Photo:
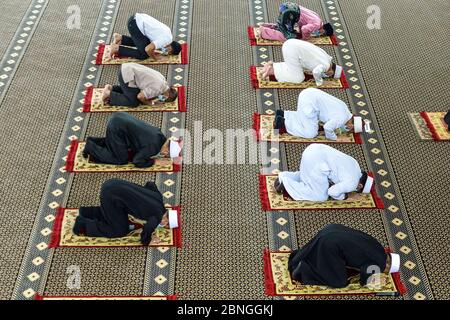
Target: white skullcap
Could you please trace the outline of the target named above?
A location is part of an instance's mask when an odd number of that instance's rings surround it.
[[[362,192],[368,194],[366,193],[370,193],[374,182],[374,179],[372,177],[368,176],[367,177],[367,178],[364,188]]]
[[[171,229],[178,228],[178,214],[176,210],[168,210],[169,226]]]
[[[354,131],[355,133],[359,133],[363,132],[363,124],[362,117],[356,116],[355,116],[353,120],[354,126]]]
[[[389,272],[390,273],[394,273],[399,271],[400,267],[400,257],[399,255],[394,253],[390,253],[391,259],[391,266]]]
[[[336,64],[335,75],[334,73],[334,78],[339,79],[340,79],[342,74],[343,68],[341,66],[337,65]]]
[[[180,156],[182,148],[181,147],[179,143],[180,142],[172,141],[170,143],[170,158],[172,158],[172,159]]]

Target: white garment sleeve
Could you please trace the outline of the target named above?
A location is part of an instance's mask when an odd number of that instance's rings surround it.
[[[353,187],[353,189],[349,187],[347,182],[343,181],[345,182],[341,182],[334,185],[328,189],[328,195],[334,199],[337,200],[344,200],[347,192],[348,193],[355,191]]]
[[[325,66],[322,64],[320,64],[316,66],[313,71],[313,75],[317,86],[321,86],[323,83],[322,75],[327,71]]]
[[[326,139],[337,141],[337,136],[335,132],[335,131],[338,127],[338,125],[337,121],[333,119],[329,121],[324,124],[324,128]]]

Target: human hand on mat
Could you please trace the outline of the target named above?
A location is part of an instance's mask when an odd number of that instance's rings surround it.
[[[114,60],[117,55],[118,55],[119,51],[119,45],[113,44],[110,47],[109,55],[107,56],[106,60],[109,61]]]
[[[379,274],[374,274],[372,275],[368,278],[366,286],[370,289],[378,289],[386,285],[386,277],[383,277],[382,274],[381,274],[377,273]]]

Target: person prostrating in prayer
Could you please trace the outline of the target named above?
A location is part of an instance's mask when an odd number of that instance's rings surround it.
[[[129,233],[142,228],[141,236],[140,240],[143,245],[147,245],[151,243],[157,243],[160,241],[154,232],[156,228],[170,228],[171,226],[169,222],[174,220],[168,215],[172,213],[165,208],[162,196],[154,182],[149,182],[143,186],[119,179],[112,179],[105,182],[102,186],[100,193],[100,206],[90,207],[81,207],[79,211],[79,215],[76,219],[73,229],[74,234],[78,236],[114,238],[126,237]],[[137,225],[129,221],[129,215],[147,222],[143,225]]]
[[[349,278],[359,274],[361,286],[374,287],[385,284],[385,277],[380,277],[381,272],[386,274],[398,272],[400,267],[400,255],[392,253],[386,253],[382,245],[373,237],[361,231],[338,224],[330,224],[325,227],[311,240],[303,247],[292,252],[289,258],[288,267],[291,279],[305,285],[314,285],[327,286],[333,288],[345,288],[349,283]]]
[[[145,66],[134,63],[126,63],[121,65],[118,76],[119,85],[106,85],[103,94],[103,101],[108,104],[114,106],[136,107],[140,105],[149,105],[153,106],[175,101],[178,96],[178,90],[174,87],[169,87],[165,78],[160,72]]]
[[[166,25],[149,15],[142,13],[137,13],[128,19],[128,29],[130,36],[114,33],[113,38],[113,42],[111,46],[110,59],[112,59],[117,55],[123,57],[130,57],[142,60],[148,59],[150,57],[154,60],[158,61],[169,55],[178,55],[182,49],[180,43],[173,41],[173,36],[170,28]]]
[[[93,162],[106,164],[123,165],[130,162],[139,168],[145,168],[150,167],[155,163],[155,159],[162,158],[172,158],[174,162],[181,162],[182,141],[172,141],[166,138],[159,128],[155,127],[124,112],[118,112],[110,116],[107,124],[106,137],[102,138],[90,137],[86,138],[86,145],[83,151],[83,156]]]

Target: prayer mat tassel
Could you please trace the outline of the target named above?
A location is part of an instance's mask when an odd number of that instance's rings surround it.
[[[253,116],[253,125],[254,134],[257,142],[261,140],[260,133],[260,114],[256,113],[254,113]]]
[[[96,60],[96,65],[100,65],[102,64],[105,47],[105,44],[100,44],[98,48],[98,50]]]
[[[61,236],[61,232],[64,215],[65,209],[61,207],[59,207],[56,212],[56,216],[53,227],[50,241],[49,246],[49,248],[54,248],[58,247],[60,242]]]
[[[248,26],[247,28],[248,36],[250,41],[250,45],[253,46],[254,46],[258,43],[256,43],[256,38],[254,34],[254,27],[252,26]]]
[[[184,86],[180,86],[179,88],[178,86],[178,111],[181,112],[185,112],[187,111],[186,104],[186,90]]]
[[[276,295],[275,288],[275,284],[273,279],[271,266],[270,257],[270,252],[268,248],[266,248],[265,247],[263,256],[264,268],[263,273],[264,271],[265,290],[265,294],[269,296],[273,296]]]
[[[67,157],[66,164],[66,168],[65,168],[67,172],[73,172],[74,167],[74,163],[78,146],[78,140],[76,139],[71,142],[71,143],[69,152]]]
[[[251,66],[250,69],[250,76],[251,84],[253,88],[258,89],[259,87],[258,81],[257,77],[256,66]]]
[[[181,45],[182,50],[181,51],[181,63],[184,65],[188,64],[188,45],[185,43]]]
[[[86,93],[84,100],[83,107],[83,112],[90,112],[91,110],[91,106],[94,89],[94,88],[95,87],[91,86],[87,88]]]
[[[259,177],[259,190],[261,203],[263,211],[271,211],[270,204],[268,196],[268,193],[266,185],[266,176],[260,174]]]

